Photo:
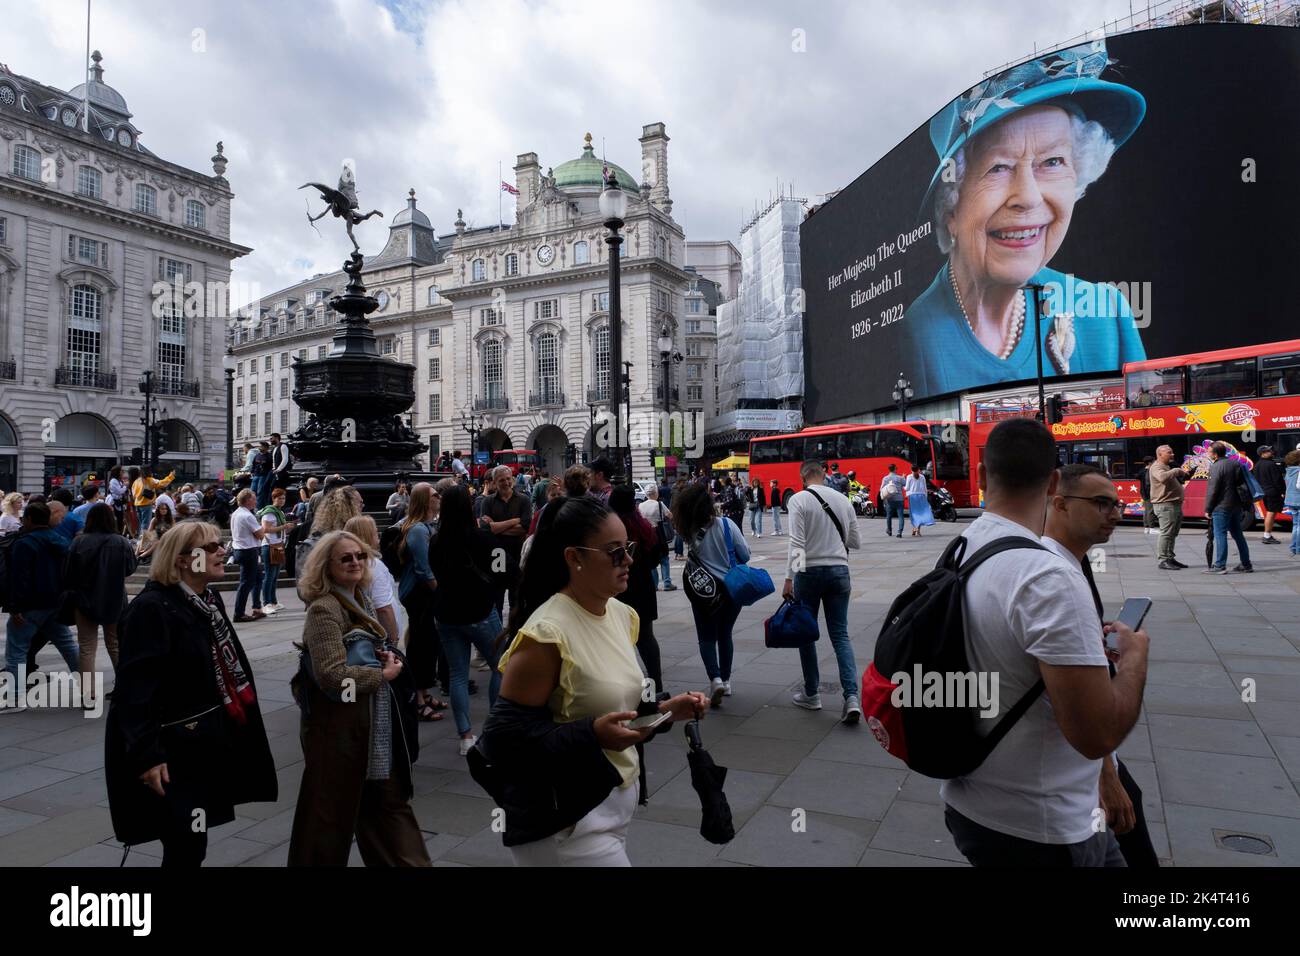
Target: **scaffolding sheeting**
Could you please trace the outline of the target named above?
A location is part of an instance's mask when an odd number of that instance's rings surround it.
[[[802,325],[800,284],[799,226],[804,216],[804,200],[787,197],[775,200],[742,230],[739,243],[742,272],[737,298],[718,307],[718,342],[720,405],[722,412],[735,410],[741,400],[798,400],[803,394]]]

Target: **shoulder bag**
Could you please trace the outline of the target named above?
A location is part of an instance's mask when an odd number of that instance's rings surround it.
[[[731,599],[740,607],[751,605],[776,590],[769,573],[764,569],[751,567],[746,563],[738,563],[730,530],[730,521],[724,518],[722,527],[728,550],[730,566],[723,583]]]

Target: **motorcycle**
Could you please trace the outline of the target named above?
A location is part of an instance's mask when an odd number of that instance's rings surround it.
[[[950,492],[946,489],[941,487],[931,487],[928,491],[928,501],[935,516],[940,521],[955,522],[958,516],[956,511],[954,499]]]
[[[876,506],[872,499],[867,487],[863,486],[850,495],[850,500],[855,513],[858,517],[875,518],[877,511]]]

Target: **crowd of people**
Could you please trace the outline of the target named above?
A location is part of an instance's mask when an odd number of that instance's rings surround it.
[[[106,773],[115,831],[127,846],[159,838],[167,866],[198,866],[206,854],[206,834],[187,826],[195,808],[204,808],[209,827],[231,819],[238,803],[276,799],[277,785],[251,667],[235,628],[278,612],[277,581],[287,571],[305,608],[294,696],[301,712],[304,765],[289,851],[290,865],[345,865],[354,839],[367,865],[429,865],[411,804],[420,724],[450,717],[473,776],[507,813],[504,840],[519,865],[627,865],[627,827],[645,792],[646,743],[674,721],[698,719],[733,695],[734,628],[744,603],[725,583],[752,556],[745,536],[762,537],[765,513],[788,539],[782,595],[821,617],[834,654],[845,726],[862,722],[861,675],[848,634],[849,552],[863,548],[864,535],[849,499],[853,477],[815,460],[801,466],[801,491],[779,502],[775,488],[697,473],[635,490],[604,458],[556,474],[498,466],[474,482],[466,469],[434,483],[398,483],[385,505],[389,525],[382,534],[357,488],[341,475],[303,480],[292,509],[274,446],[247,460],[253,482],[230,501],[227,546],[213,497],[188,485],[168,495],[175,476],[115,468],[106,484],[31,496],[0,495],[7,632],[5,670],[20,676],[44,644],[53,644],[71,671],[94,674],[100,631],[116,676],[109,713]],[[999,553],[972,572],[966,605],[972,667],[1001,674],[1003,712],[1042,678],[1051,699],[1035,702],[977,770],[942,785],[946,823],[962,853],[976,865],[1154,865],[1137,786],[1114,754],[1138,714],[1145,675],[1147,634],[1106,621],[1086,552],[1109,539],[1122,514],[1112,481],[1090,465],[1056,468],[1055,446],[1041,423],[1013,419],[992,430],[980,470],[985,512],[962,533],[971,549],[1009,535],[1031,537],[1050,553]],[[674,591],[672,553],[676,552],[700,652],[702,691],[669,692],[654,628],[660,592]],[[1229,534],[1251,570],[1239,519],[1251,493],[1236,462],[1215,446],[1206,509],[1222,572]],[[1161,530],[1159,561],[1171,571],[1187,469],[1175,468],[1167,446],[1152,460],[1146,492]],[[881,485],[886,535],[902,537],[904,499],[917,537],[930,522],[924,476],[891,469]],[[1256,474],[1268,512],[1300,506],[1300,451],[1271,473],[1264,448]],[[802,684],[789,703],[807,711],[824,707],[816,643],[798,649]],[[476,665],[487,671],[488,719],[476,731],[469,711]],[[230,566],[239,569],[233,617],[215,587]],[[124,584],[141,561],[149,564],[149,583],[129,602]],[[1093,830],[1091,809],[1101,806],[1112,828]]]

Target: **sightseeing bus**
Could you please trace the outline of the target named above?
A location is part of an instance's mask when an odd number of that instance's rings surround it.
[[[1107,389],[1090,403],[1071,403],[1050,427],[1058,445],[1058,458],[1062,464],[1081,462],[1097,465],[1113,479],[1128,518],[1140,519],[1144,513],[1138,481],[1145,459],[1166,443],[1174,449],[1176,465],[1189,461],[1196,467],[1195,477],[1184,486],[1184,517],[1203,520],[1209,444],[1221,440],[1252,469],[1261,445],[1270,445],[1278,462],[1300,444],[1300,339],[1130,363],[1123,366],[1123,386]],[[973,467],[977,466],[988,433],[999,414],[980,415],[978,408],[972,425]],[[1264,514],[1258,501],[1254,515],[1246,515],[1247,528]],[[1036,407],[1015,413],[1034,417]]]
[[[480,480],[492,469],[498,466],[504,465],[510,468],[512,473],[517,476],[521,471],[526,471],[533,467],[541,467],[541,460],[537,451],[529,449],[503,449],[491,452],[486,463],[473,462],[469,469],[470,477],[475,480]]]
[[[799,473],[801,462],[812,459],[838,465],[842,475],[854,470],[857,481],[869,487],[872,498],[878,497],[880,482],[891,463],[905,476],[915,463],[937,485],[950,491],[958,508],[971,505],[970,465],[968,451],[969,427],[965,422],[912,421],[904,423],[873,425],[850,424],[809,427],[797,433],[757,437],[750,441],[749,478],[758,478],[766,491],[773,479],[777,480],[781,505],[785,508],[791,496],[803,488]]]

